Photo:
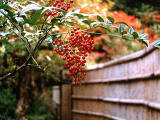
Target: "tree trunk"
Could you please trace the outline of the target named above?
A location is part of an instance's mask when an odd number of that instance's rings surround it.
[[[22,70],[19,74],[19,77],[18,90],[19,88],[18,93],[18,99],[17,103],[16,116],[16,120],[26,120],[25,116],[29,108],[30,104],[31,104],[33,99],[32,88],[31,84],[33,84],[32,82],[34,81],[32,75],[32,71],[31,73],[32,69],[30,67],[26,67],[26,68]]]

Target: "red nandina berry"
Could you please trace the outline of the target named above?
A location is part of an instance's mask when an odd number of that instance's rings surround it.
[[[70,54],[73,54],[73,51],[71,51]]]
[[[89,55],[85,54],[83,55],[87,56]]]
[[[67,68],[70,68],[70,65],[67,65]]]
[[[58,39],[59,42],[61,42],[61,39]]]
[[[56,12],[53,12],[52,15],[53,16],[57,14]]]
[[[84,55],[82,58],[83,59],[85,59]]]
[[[75,80],[75,84],[78,84],[78,82],[76,78]]]
[[[82,66],[85,66],[84,62],[83,64],[82,62]]]
[[[93,51],[95,47],[94,45],[91,49]]]
[[[54,7],[62,9],[66,11],[68,11],[69,7],[70,9],[71,3],[73,3],[73,0],[71,0],[68,2],[64,0],[57,0],[52,4],[51,3],[50,7],[54,6]],[[55,9],[51,9],[54,10],[49,13],[44,14],[47,16],[53,15],[51,16],[53,16],[57,14],[57,12],[60,12],[60,10]],[[47,2],[51,2],[55,0],[50,0]],[[59,15],[60,15],[60,14],[59,13]]]
[[[58,43],[57,46],[60,47],[62,45]]]
[[[70,74],[68,75],[72,77],[73,76],[71,72]]]
[[[84,71],[84,68],[81,68],[81,71]]]
[[[83,72],[83,76],[87,75],[85,74],[87,73]]]
[[[71,3],[73,3],[73,0],[70,0]]]
[[[69,45],[64,45],[65,48],[69,47],[67,46]]]
[[[53,42],[53,46],[54,45],[58,44],[56,45],[60,48],[55,49],[56,52],[60,55],[64,55],[64,60],[67,60],[67,63],[65,63],[66,66],[69,70],[69,75],[74,77],[75,81],[79,81],[84,79],[84,77],[86,74],[84,69],[83,66],[85,66],[86,60],[86,56],[88,56],[88,51],[90,54],[91,50],[94,50],[94,46],[91,46],[95,43],[93,42],[95,41],[91,40],[91,36],[80,32],[78,30],[81,28],[76,28],[71,30],[71,35],[68,40],[68,43],[63,43],[61,39],[56,40]],[[61,4],[58,4],[64,1],[62,0],[63,1],[60,0],[60,2],[56,4],[60,7],[59,5]],[[64,9],[65,4],[60,8]],[[63,50],[60,49],[63,48]]]
[[[81,78],[83,81],[84,77],[84,76],[82,76]]]
[[[52,14],[50,12],[46,12],[45,15],[48,16]]]

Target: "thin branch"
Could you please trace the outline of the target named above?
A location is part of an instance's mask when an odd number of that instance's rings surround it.
[[[42,67],[37,63],[37,62],[33,56],[32,57],[32,58],[36,65],[40,68]],[[27,50],[29,53],[30,55],[30,51],[28,47],[28,46],[26,46]],[[25,42],[25,40],[21,37],[22,41]],[[12,31],[18,36],[19,36],[16,32]],[[19,35],[21,36],[23,35]],[[30,44],[29,43],[29,45],[30,45]],[[31,48],[31,47],[30,46],[30,48]]]
[[[41,32],[43,28],[45,23],[48,18],[49,17],[46,17],[40,29]],[[39,38],[40,40],[41,35],[40,33]]]
[[[32,53],[30,53],[28,57],[24,63],[19,67],[12,72],[5,75],[1,77],[0,76],[0,81],[3,81],[8,78],[15,75],[15,73],[19,72],[20,70],[27,66],[30,60],[33,56],[34,55],[38,48],[47,36],[47,32],[46,35],[39,40],[36,45]]]
[[[111,36],[120,37],[121,38],[123,36],[111,34],[105,33],[100,33],[90,32],[82,30],[83,31],[78,31],[81,32],[88,33],[89,34],[102,35],[107,35]],[[72,32],[63,32],[61,33],[55,33],[52,35],[63,34],[67,34]]]
[[[18,28],[14,23],[7,15],[2,12],[1,12],[5,17],[9,19],[9,20],[20,33],[21,36],[25,38],[29,47],[30,49],[31,47],[31,46],[27,38],[23,36],[22,35],[22,34]]]
[[[1,12],[5,17],[7,17],[10,21],[20,33],[20,35],[19,35],[15,32],[14,33],[17,34],[17,36],[20,36],[21,39],[22,39],[23,42],[25,42],[25,43],[27,42],[28,46],[26,46],[27,50],[30,53],[30,51],[29,48],[31,49],[31,44],[29,43],[29,40],[26,37],[22,36],[22,34],[21,32],[18,28],[12,21],[10,18]],[[40,68],[42,67],[37,62],[34,57],[32,56],[33,61],[35,62],[35,64]],[[24,40],[24,38],[27,40]],[[40,39],[40,36],[39,39]],[[28,48],[28,47],[30,47]],[[43,27],[42,27],[43,28]]]

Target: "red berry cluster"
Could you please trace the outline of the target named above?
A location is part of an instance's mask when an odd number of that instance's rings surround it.
[[[58,46],[56,47],[58,48],[54,49],[59,55],[63,55],[64,57],[63,59],[67,61],[65,64],[69,70],[70,74],[69,75],[74,78],[75,84],[79,83],[78,82],[78,81],[83,80],[85,75],[86,75],[84,68],[86,62],[86,58],[88,55],[88,51],[90,54],[93,49],[94,51],[94,45],[93,47],[94,42],[95,41],[91,40],[91,35],[86,34],[79,32],[80,28],[76,28],[76,29],[71,30],[71,32],[68,43],[64,44],[61,39],[55,40],[53,43],[54,46]]]
[[[67,10],[71,7],[71,3],[73,3],[73,0],[70,0],[70,2],[66,2],[65,0],[49,0],[49,2],[53,2],[54,3],[49,6],[51,7],[55,7],[61,9],[65,11],[69,11]],[[45,15],[48,16],[52,15],[53,16],[57,15],[59,11],[58,9],[53,9],[55,8],[52,9],[53,11],[46,12]]]

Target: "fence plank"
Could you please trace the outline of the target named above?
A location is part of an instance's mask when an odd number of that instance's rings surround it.
[[[160,66],[159,68],[160,62],[160,49],[150,48],[140,51],[131,55],[120,58],[106,63],[92,66],[88,66],[86,70],[87,74],[86,80],[84,80],[80,86],[73,85],[73,90],[72,99],[74,104],[72,110],[73,120],[111,120],[109,119],[116,120],[156,120],[160,119]]]

